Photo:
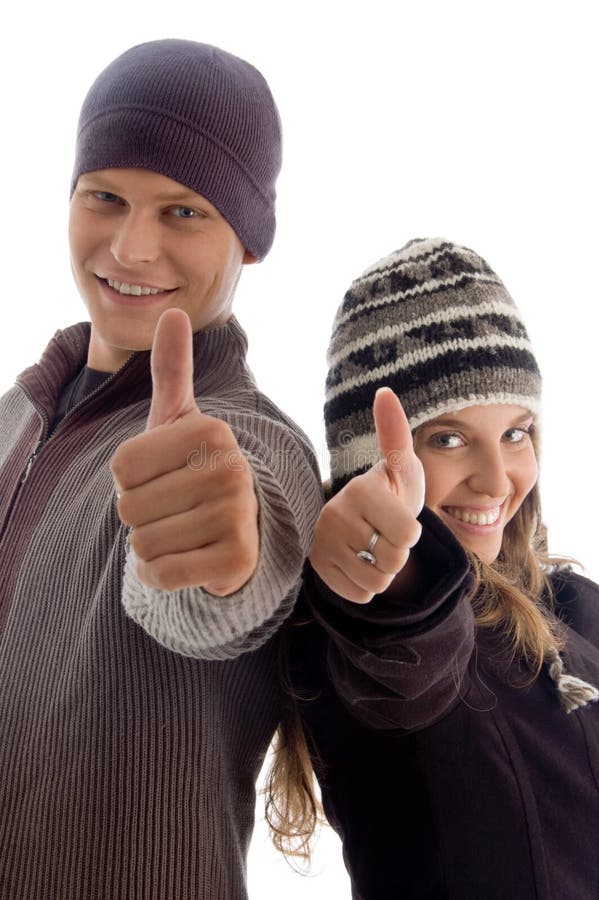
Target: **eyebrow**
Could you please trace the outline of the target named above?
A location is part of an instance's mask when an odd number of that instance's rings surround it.
[[[184,189],[181,191],[166,191],[155,194],[154,197],[158,202],[166,202],[181,203],[185,201],[192,202],[204,201],[208,203],[207,199],[198,194],[190,189]],[[120,188],[109,180],[99,176],[91,176],[91,173],[85,173],[80,176],[81,180],[85,179],[97,188],[116,195],[121,196],[123,192]]]
[[[201,201],[210,202],[194,191],[184,191],[179,193],[175,192],[163,192],[155,194],[154,198],[159,201],[163,202],[167,201],[172,202],[184,202],[182,201],[195,202]]]
[[[461,420],[448,417],[441,417],[422,424],[422,428],[443,426],[444,427],[458,428],[464,430],[470,430],[477,426],[465,422]],[[506,426],[512,428],[534,419],[534,415],[530,413],[525,415],[519,416]]]

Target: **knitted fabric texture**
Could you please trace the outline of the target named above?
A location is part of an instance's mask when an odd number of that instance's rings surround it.
[[[207,198],[229,222],[246,249],[262,260],[271,247],[275,231],[275,182],[281,166],[281,133],[279,116],[271,93],[262,75],[248,63],[215,47],[191,41],[169,39],[150,42],[131,48],[116,59],[100,74],[88,92],[80,114],[71,193],[82,173],[109,168],[140,167],[165,175]]]
[[[365,471],[380,457],[371,410],[376,389],[389,385],[401,400],[412,429],[440,415],[475,405],[503,403],[519,405],[537,414],[540,406],[541,377],[524,324],[510,294],[485,260],[471,250],[440,239],[417,239],[372,266],[353,282],[336,314],[328,354],[329,369],[326,384],[325,421],[331,461],[332,488],[335,492],[355,475]]]

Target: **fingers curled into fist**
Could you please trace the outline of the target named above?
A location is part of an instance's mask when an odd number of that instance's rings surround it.
[[[410,428],[399,400],[388,388],[377,392],[373,409],[381,460],[365,473],[355,477],[324,506],[317,523],[310,559],[312,566],[330,588],[350,601],[361,603],[370,601],[374,595],[384,592],[407,563],[411,549],[420,539],[421,527],[417,519],[423,505],[424,491],[424,475],[422,466],[414,451]],[[378,537],[373,546],[372,539],[376,533]]]
[[[241,588],[255,572],[259,555],[258,506],[251,468],[229,426],[221,420],[202,413],[194,398],[191,328],[188,317],[179,310],[169,310],[158,321],[152,352],[153,395],[146,431],[124,442],[112,457],[111,466],[117,489],[117,508],[121,520],[132,529],[130,544],[137,557],[137,576],[148,587],[173,590],[189,587],[200,587],[217,596],[225,596]]]

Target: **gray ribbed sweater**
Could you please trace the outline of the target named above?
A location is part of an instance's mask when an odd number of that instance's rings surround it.
[[[245,897],[245,858],[253,824],[254,782],[278,717],[277,625],[290,610],[320,504],[320,488],[313,453],[304,435],[258,391],[245,362],[246,338],[233,319],[228,324],[194,335],[195,387],[204,412],[226,419],[251,462],[260,508],[260,563],[250,582],[231,598],[215,598],[198,589],[169,593],[144,588],[126,563],[126,530],[117,516],[109,461],[119,443],[144,429],[150,398],[149,353],[138,353],[48,434],[59,392],[85,361],[90,327],[81,324],[56,335],[39,364],[26,371],[0,402],[0,723],[0,897],[4,900],[234,900]],[[39,443],[37,455],[22,483],[29,459]]]

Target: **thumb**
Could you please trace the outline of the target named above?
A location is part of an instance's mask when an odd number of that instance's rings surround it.
[[[172,308],[164,312],[158,321],[154,335],[151,355],[152,395],[150,410],[146,426],[147,431],[164,424],[170,424],[183,416],[193,408],[197,408],[194,397],[193,376],[193,352],[191,323],[188,316],[183,310]]]
[[[378,442],[381,453],[385,460],[390,474],[401,471],[401,465],[413,450],[413,441],[408,421],[400,401],[396,394],[389,388],[385,387],[377,390],[373,406],[373,414]]]
[[[418,513],[424,501],[424,476],[421,464],[414,451],[411,430],[400,400],[390,388],[380,388],[376,393],[373,406],[373,413],[379,447],[386,464],[386,469],[393,488],[397,494],[402,493]]]

